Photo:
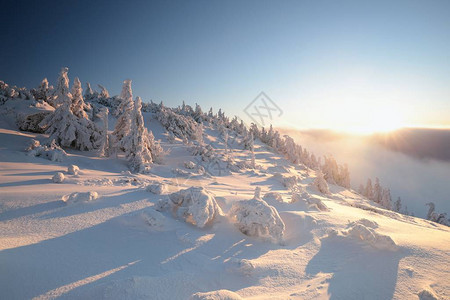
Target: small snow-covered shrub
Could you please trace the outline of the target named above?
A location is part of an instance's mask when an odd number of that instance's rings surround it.
[[[55,183],[62,183],[64,181],[65,177],[63,173],[59,172],[58,172],[52,177],[52,181]]]
[[[40,145],[39,141],[33,139],[27,149],[28,151],[28,156],[42,157],[52,161],[56,161],[61,162],[67,155],[67,153],[53,141],[51,142],[50,146],[44,145]]]
[[[193,187],[170,194],[168,200],[163,200],[158,203],[158,210],[163,210],[171,207],[178,217],[198,227],[202,228],[211,223],[219,216],[223,215],[222,211],[215,199],[207,190],[202,187]]]
[[[195,163],[191,161],[188,161],[184,162],[184,164],[185,168],[190,169],[195,169],[196,167]]]
[[[274,178],[280,182],[283,186],[289,189],[293,189],[298,183],[298,179],[295,175],[291,176],[280,173],[276,173],[273,175],[273,179]]]
[[[76,192],[62,197],[62,200],[68,204],[83,202],[87,202],[92,201],[98,199],[99,196],[97,192],[89,191],[91,192]]]
[[[165,222],[165,217],[159,212],[153,209],[147,209],[138,215],[138,217],[142,219],[145,223],[146,224],[154,229],[160,229],[164,227],[166,220]]]
[[[275,208],[267,204],[266,202],[255,195],[253,199],[234,202],[230,211],[229,215],[234,221],[238,229],[243,233],[250,236],[269,237],[277,241],[281,241],[284,233],[285,225]]]
[[[52,113],[53,112],[46,111],[24,116],[18,116],[17,120],[17,124],[20,130],[38,133],[42,133],[45,131],[39,125],[48,115]]]
[[[269,192],[265,194],[263,198],[266,202],[267,201],[275,200],[279,202],[283,202],[283,200],[282,195],[278,192]]]
[[[344,236],[352,238],[366,243],[372,247],[379,249],[389,250],[394,251],[398,248],[396,244],[390,236],[380,234],[373,229],[365,226],[358,222],[354,223],[348,230],[342,232]]]
[[[146,190],[154,194],[160,195],[166,192],[167,190],[167,185],[163,183],[155,183],[157,184],[152,184],[147,186]]]
[[[317,171],[317,176],[312,184],[317,190],[323,194],[330,194],[327,181],[325,180],[322,172],[321,171]]]
[[[244,299],[234,292],[227,290],[216,290],[218,291],[203,292],[205,293],[199,292],[194,294],[188,299],[191,300],[240,300]]]
[[[72,175],[78,175],[80,170],[78,166],[74,165],[69,165],[68,169],[68,173]]]

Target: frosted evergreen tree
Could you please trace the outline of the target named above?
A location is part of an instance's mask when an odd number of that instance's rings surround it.
[[[46,103],[52,102],[51,99],[51,94],[48,81],[47,78],[44,78],[40,84],[38,88],[31,90],[31,92],[33,95],[36,101],[41,102],[48,102]]]
[[[358,193],[362,195],[365,195],[365,189],[363,184],[360,184],[358,189]]]
[[[68,85],[67,68],[63,68],[60,74],[58,81],[57,97],[59,105],[53,113],[44,118],[44,119],[39,125],[48,134],[50,140],[55,140],[56,143],[63,147],[70,147],[81,150],[92,150],[98,148],[101,137],[94,123],[88,119],[83,117],[79,117],[73,114],[72,109],[72,102],[70,93],[68,91]]]
[[[109,156],[110,154],[110,150],[109,152],[110,147],[110,143],[108,131],[109,122],[108,121],[109,112],[108,108],[104,107],[105,108],[102,108],[99,114],[100,119],[103,121],[103,128],[101,133],[102,139],[100,149],[100,156]]]
[[[367,183],[365,189],[364,196],[371,200],[373,199],[373,191],[372,182],[370,178],[367,181]]]
[[[253,134],[254,133],[250,132],[250,138],[251,144],[250,148],[251,156],[251,165],[252,169],[256,169],[255,154],[254,149],[254,145]]]
[[[69,78],[67,74],[69,72],[69,68],[65,67],[66,68],[62,68],[60,74],[59,72],[58,82],[56,86],[55,93],[54,107],[58,107],[60,105],[69,101],[71,96],[69,90]]]
[[[383,189],[382,191],[382,195],[380,201],[381,206],[389,210],[392,210],[392,201],[390,191],[389,189]]]
[[[378,176],[375,180],[375,183],[373,189],[373,198],[372,200],[377,203],[382,203],[383,191],[380,184],[380,182]]]
[[[159,144],[155,141],[152,131],[148,132],[144,125],[144,122],[142,114],[142,101],[140,97],[137,97],[135,102],[133,111],[131,117],[131,127],[130,134],[124,138],[124,147],[126,152],[126,156],[131,170],[139,173],[148,172],[151,162],[161,162],[163,154],[163,151]]]
[[[324,194],[328,194],[330,193],[327,182],[324,177],[323,173],[319,170],[316,173],[317,176],[316,177],[313,183],[313,184],[317,189],[320,192]]]
[[[394,208],[393,206],[394,211],[399,212],[401,212],[402,208],[402,200],[399,196],[396,201],[394,203]]]
[[[426,206],[429,206],[429,209],[427,215],[427,220],[432,220],[433,215],[435,210],[435,204],[432,202],[428,202],[430,203],[426,203]]]
[[[101,91],[100,92],[99,97],[103,99],[106,99],[110,97],[108,90],[103,86],[99,84],[98,83],[98,87],[99,87]]]
[[[97,92],[92,89],[90,84],[88,81],[86,84],[86,89],[84,95],[85,99],[87,100],[91,100],[97,98],[98,94]]]
[[[85,111],[84,110],[85,105],[82,94],[82,89],[80,80],[79,80],[77,76],[74,80],[74,83],[72,87],[71,92],[72,98],[71,109],[74,115],[80,118],[88,119],[88,117]]]
[[[122,91],[120,97],[121,101],[118,109],[118,114],[119,116],[114,129],[113,134],[115,138],[115,147],[119,149],[123,149],[123,138],[130,134],[131,123],[131,119],[133,112],[134,103],[132,97],[131,80],[128,79],[124,81]]]

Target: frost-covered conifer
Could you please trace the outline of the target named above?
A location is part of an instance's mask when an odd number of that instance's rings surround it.
[[[330,193],[327,182],[326,181],[322,172],[320,170],[316,172],[316,174],[317,176],[313,183],[313,184],[317,189],[320,192],[324,194],[328,194]]]
[[[110,97],[108,90],[103,86],[99,84],[98,85],[98,86],[100,89],[101,90],[99,96],[101,98],[106,99]]]
[[[373,197],[374,198],[370,199],[377,203],[381,203],[382,201],[383,193],[378,176],[375,180],[375,183],[373,189]]]
[[[88,81],[86,84],[86,89],[84,95],[84,97],[86,100],[90,100],[94,99],[98,97],[98,93],[92,89],[90,84]]]
[[[54,106],[55,108],[63,104],[69,103],[70,101],[71,96],[69,92],[69,91],[68,69],[69,68],[65,67],[61,69],[60,75],[57,82],[57,86],[55,92],[55,97],[54,101],[51,101],[50,105]]]
[[[110,150],[109,152],[110,146],[110,141],[108,131],[108,120],[109,112],[108,108],[104,107],[105,108],[102,108],[99,114],[100,119],[103,121],[103,127],[101,133],[102,138],[101,141],[100,152],[100,156],[109,156],[110,154]]]
[[[373,198],[373,191],[372,182],[370,178],[367,181],[367,183],[365,189],[364,196],[369,199],[372,200]]]
[[[30,90],[33,95],[36,101],[41,102],[51,102],[51,91],[49,88],[49,84],[47,78],[44,78],[38,88]]]
[[[390,191],[389,189],[383,189],[381,198],[380,203],[383,207],[389,210],[392,210],[392,201]]]
[[[80,80],[79,80],[77,76],[74,80],[74,83],[71,90],[72,100],[71,109],[74,115],[80,118],[88,119],[88,117],[85,111],[84,110],[85,105],[82,94],[82,89]]]
[[[401,212],[402,205],[401,203],[401,199],[399,196],[396,201],[395,200],[393,210],[397,212]]]
[[[115,138],[115,143],[116,143],[115,147],[119,149],[123,149],[123,138],[130,134],[131,123],[131,119],[133,112],[134,103],[132,97],[131,80],[128,79],[124,81],[120,99],[121,102],[118,109],[118,116],[119,116],[114,129],[113,134]]]
[[[71,96],[68,90],[68,83],[67,68],[63,68],[60,75],[57,92],[57,102],[60,103],[54,113],[48,115],[39,125],[40,127],[44,129],[49,136],[49,140],[55,140],[55,142],[63,147],[70,147],[81,150],[92,150],[98,148],[101,137],[94,123],[87,118],[74,115],[71,108],[72,104]]]

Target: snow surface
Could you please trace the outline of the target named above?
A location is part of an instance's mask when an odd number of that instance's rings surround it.
[[[190,299],[290,299],[450,299],[450,229],[439,224],[386,210],[350,190],[330,184],[328,194],[321,193],[312,185],[317,175],[313,170],[290,164],[286,159],[258,141],[254,143],[255,158],[258,168],[224,172],[219,176],[208,176],[192,171],[190,162],[198,161],[191,153],[191,146],[178,139],[172,139],[151,113],[144,113],[145,124],[161,142],[163,148],[170,151],[163,165],[153,165],[149,174],[130,174],[124,157],[99,157],[92,153],[66,149],[67,155],[62,162],[28,155],[25,149],[32,139],[45,142],[46,134],[23,132],[14,129],[14,122],[4,117],[0,124],[0,299]],[[281,243],[274,243],[261,238],[243,234],[233,223],[232,218],[220,218],[220,222],[210,222],[221,214],[229,215],[233,206],[252,201],[277,216],[285,224]],[[206,123],[203,139],[223,152],[225,147],[216,128]],[[233,148],[233,160],[238,161],[251,161],[251,153],[236,144]],[[182,209],[182,221],[170,210],[160,212],[155,209],[168,202],[171,208]],[[76,165],[83,171],[81,176],[66,173],[69,165]],[[160,184],[167,192],[148,193],[147,186]],[[63,183],[54,183],[50,180],[57,171],[66,175]],[[252,199],[256,187],[260,187],[264,200]],[[84,199],[75,205],[66,205],[61,199]],[[184,169],[185,173],[181,175],[171,170]],[[192,221],[196,226],[185,223],[184,219]],[[179,134],[194,135],[190,130]],[[93,190],[100,196],[94,201]],[[327,209],[320,209],[318,203],[322,203]],[[318,209],[311,207],[314,200]]]

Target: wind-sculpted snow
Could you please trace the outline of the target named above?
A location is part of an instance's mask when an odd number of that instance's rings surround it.
[[[391,237],[386,235],[381,234],[376,231],[374,227],[379,226],[374,222],[372,222],[365,219],[360,220],[349,224],[350,227],[346,230],[342,231],[342,235],[345,237],[354,239],[363,242],[372,247],[377,249],[384,250],[397,251],[398,247]]]
[[[269,192],[265,194],[263,198],[266,201],[270,201],[274,200],[280,202],[284,202],[283,199],[282,195],[278,192]]]
[[[288,175],[280,173],[275,173],[273,176],[273,178],[280,182],[282,185],[288,189],[291,189],[295,187],[298,183],[298,178],[294,175]]]
[[[208,192],[204,187],[192,187],[187,189],[176,192],[169,195],[169,199],[162,200],[159,204],[159,208],[162,209],[172,208],[177,217],[182,219],[198,227],[202,228],[212,223],[216,219],[223,214],[213,195]]]
[[[194,294],[188,299],[191,300],[240,300],[244,299],[234,292],[227,290],[216,290],[218,291],[203,292],[205,293],[199,292]]]
[[[67,195],[63,196],[62,199],[65,203],[70,204],[78,203],[83,202],[89,202],[98,199],[99,196],[97,192],[93,191],[89,191],[91,192],[77,192]]]
[[[296,192],[292,194],[291,202],[293,203],[304,202],[307,204],[309,209],[313,209],[319,211],[329,211],[328,207],[324,204],[320,198],[314,197],[309,194],[306,192],[298,193]]]
[[[254,197],[252,200],[243,200],[234,202],[230,210],[229,215],[235,223],[238,229],[243,233],[250,236],[264,237],[268,237],[277,242],[281,242],[284,234],[285,226],[277,211],[274,207],[269,205],[263,200],[258,197]]]

